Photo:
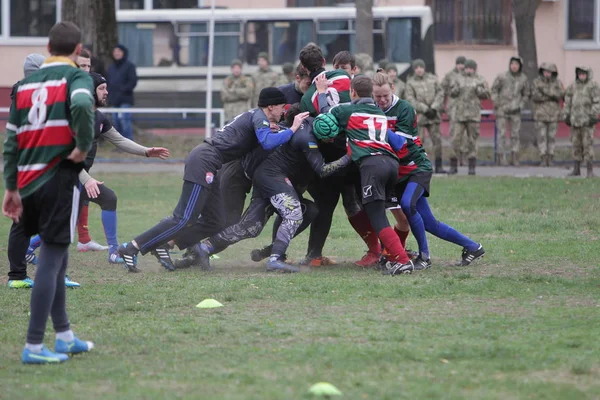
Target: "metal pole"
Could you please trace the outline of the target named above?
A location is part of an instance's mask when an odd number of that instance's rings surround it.
[[[206,98],[206,114],[205,137],[210,138],[212,133],[212,95],[213,63],[214,44],[215,14],[215,0],[211,0],[211,10],[209,26],[209,40],[208,63],[207,77]]]

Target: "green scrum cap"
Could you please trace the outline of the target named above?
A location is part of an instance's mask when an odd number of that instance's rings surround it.
[[[331,139],[335,137],[339,134],[339,127],[337,119],[333,115],[329,113],[324,113],[326,114],[321,114],[316,117],[313,123],[313,131],[317,139],[322,140],[326,140]]]

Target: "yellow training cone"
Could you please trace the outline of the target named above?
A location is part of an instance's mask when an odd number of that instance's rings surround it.
[[[196,306],[198,308],[214,308],[223,307],[223,304],[213,299],[205,299]]]
[[[316,396],[341,396],[342,392],[332,384],[325,382],[320,382],[310,386],[309,393]]]

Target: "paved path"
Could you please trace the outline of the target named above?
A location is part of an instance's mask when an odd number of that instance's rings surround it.
[[[524,177],[545,177],[564,178],[569,171],[566,166],[546,168],[532,166],[512,167],[501,167],[481,166],[477,168],[477,175],[489,177],[501,176]],[[151,173],[158,172],[183,174],[183,163],[94,163],[94,172],[99,173]],[[467,167],[459,167],[459,175],[467,175]]]
[[[170,173],[182,175],[184,166],[183,162],[135,162],[131,163],[117,162],[102,162],[103,160],[94,164],[94,173],[138,173],[142,174],[147,173]],[[564,166],[547,168],[532,166],[510,167],[482,166],[477,167],[477,176],[493,177],[502,176],[527,178],[528,177],[541,177],[564,178],[569,171],[570,164],[565,164]],[[459,175],[467,175],[467,167],[459,167]],[[597,173],[600,172],[600,168],[596,165]],[[0,162],[0,172],[3,166]]]

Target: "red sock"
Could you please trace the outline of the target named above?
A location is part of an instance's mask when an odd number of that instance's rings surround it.
[[[368,217],[365,211],[361,210],[359,213],[351,217],[348,217],[349,222],[366,244],[369,252],[375,254],[379,255],[382,251],[378,236],[372,227]]]
[[[406,246],[406,241],[410,231],[401,231],[396,228],[398,227],[394,227],[394,230],[400,240],[403,247],[405,248]]]
[[[78,221],[77,223],[78,237],[79,242],[85,244],[90,242],[91,238],[89,234],[88,223],[88,215],[89,205],[83,205],[80,211]]]
[[[394,259],[404,264],[409,262],[409,259],[403,246],[395,231],[390,227],[386,227],[379,232],[379,237],[384,246],[389,253],[391,259]]]

